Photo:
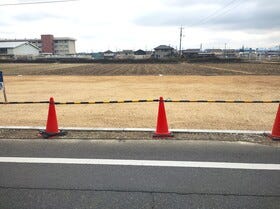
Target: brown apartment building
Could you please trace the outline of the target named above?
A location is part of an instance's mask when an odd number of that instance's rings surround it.
[[[54,37],[54,36],[50,34],[45,34],[47,35],[41,35],[41,39],[0,39],[0,42],[18,42],[27,41],[38,47],[40,49],[40,53],[48,54],[63,55],[76,54],[75,41],[77,41],[73,38],[65,37]]]

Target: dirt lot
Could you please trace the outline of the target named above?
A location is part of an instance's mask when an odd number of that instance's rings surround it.
[[[22,76],[6,76],[5,79],[8,101],[31,101],[48,100],[52,95],[57,102],[70,101],[122,100],[127,99],[154,99],[162,96],[166,99],[215,99],[276,100],[280,99],[280,76],[274,76],[192,76],[28,76],[21,72]],[[189,104],[167,103],[166,108],[170,128],[199,129],[216,129],[271,130],[278,105],[275,104]],[[146,127],[151,128],[155,127],[158,103],[138,103],[135,104],[78,105],[57,106],[57,113],[60,126],[85,127]],[[34,105],[0,105],[1,110],[0,125],[44,126],[46,121],[48,105],[44,104]],[[0,101],[4,101],[1,94]]]
[[[167,75],[203,75],[207,76],[224,75],[280,75],[280,63],[268,63],[270,64],[258,63],[253,64],[247,63],[232,63],[228,64],[198,63],[191,64],[189,63],[167,64],[63,64],[56,63],[52,64],[0,64],[0,70],[2,70],[5,75],[90,75],[99,76],[128,75],[160,75],[158,74]]]

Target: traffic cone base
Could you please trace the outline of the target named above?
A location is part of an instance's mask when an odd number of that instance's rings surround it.
[[[280,137],[276,136],[271,135],[273,134],[265,134],[265,136],[270,138],[271,139],[276,141],[280,140]]]
[[[271,134],[267,134],[267,136],[273,140],[280,140],[280,103],[278,109],[278,110],[276,114],[275,121],[272,129],[272,133]]]
[[[160,134],[154,133],[153,136],[155,138],[167,138],[174,137],[174,135],[170,132],[166,134]]]
[[[67,134],[68,133],[62,130],[60,130],[56,133],[49,133],[43,130],[40,130],[39,132],[39,136],[41,136],[46,139],[50,138],[54,138],[56,136],[63,136]]]
[[[164,138],[168,137],[172,137],[173,135],[169,132],[168,127],[168,125],[165,110],[163,97],[160,97],[159,104],[158,113],[157,124],[156,131],[153,136],[154,137]]]

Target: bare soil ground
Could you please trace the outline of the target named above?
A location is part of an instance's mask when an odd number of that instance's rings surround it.
[[[51,64],[0,64],[0,70],[2,70],[5,75],[83,75],[106,76],[110,76],[119,75],[123,76],[140,75],[194,75],[210,76],[221,75],[280,75],[280,63],[237,63],[221,64],[207,63],[203,64],[199,63],[189,64],[191,63],[165,64],[93,64],[66,64],[55,63]]]
[[[209,64],[205,64],[202,66],[219,69],[222,71],[230,71],[243,74],[252,75],[280,75],[280,63],[215,63],[217,64],[211,63],[212,64],[207,63]]]
[[[25,75],[21,76],[6,76],[5,81],[8,101],[33,101],[48,100],[52,95],[57,102],[74,101],[120,100],[129,99],[155,99],[162,95],[165,99],[207,99],[254,100],[278,100],[280,96],[280,76],[274,76],[180,76],[30,76]],[[230,129],[253,130],[271,130],[278,106],[274,104],[229,104],[165,103],[170,128],[197,129]],[[151,128],[155,127],[158,103],[137,103],[135,104],[115,104],[93,105],[70,105],[56,106],[59,125],[65,127],[144,127]],[[19,126],[45,126],[48,108],[48,104],[37,104],[35,105],[0,105],[1,112],[0,121],[0,126],[14,125]],[[4,101],[2,95],[0,95],[0,101]]]

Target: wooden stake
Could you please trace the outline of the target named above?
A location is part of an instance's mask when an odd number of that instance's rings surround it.
[[[3,92],[5,103],[9,102],[7,100],[7,98],[5,89],[4,82],[3,84]]]

